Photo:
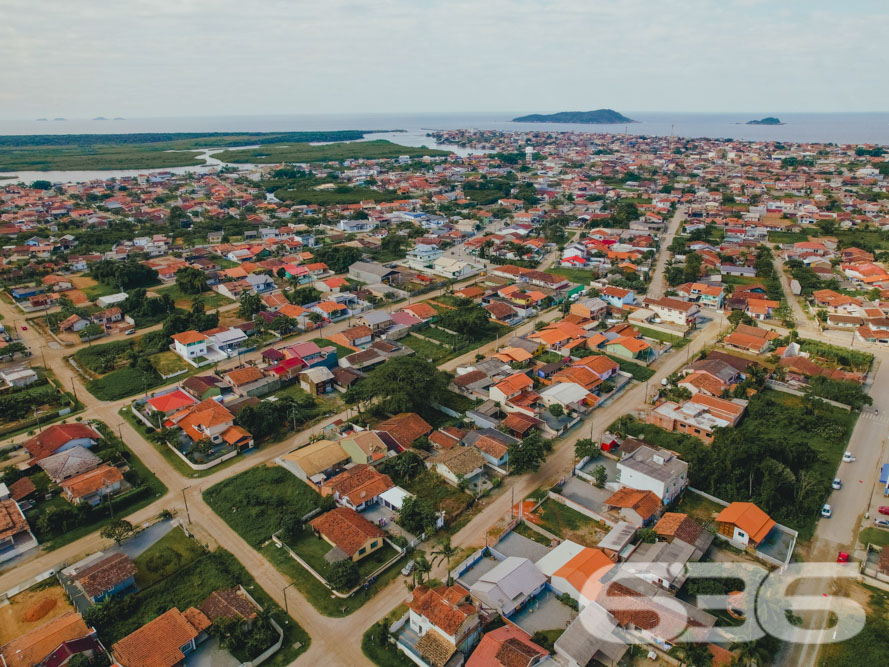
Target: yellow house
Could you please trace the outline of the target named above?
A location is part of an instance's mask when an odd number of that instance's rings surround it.
[[[382,547],[384,542],[384,533],[379,527],[372,523],[350,508],[338,507],[310,521],[310,525],[317,534],[335,549],[339,551],[339,558],[327,558],[332,561],[348,558],[355,562]]]

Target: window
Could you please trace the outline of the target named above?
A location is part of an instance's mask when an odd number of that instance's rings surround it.
[[[375,540],[371,542],[370,547],[371,548],[375,548],[378,546],[378,542]]]
[[[361,555],[362,555],[366,552],[366,548],[363,547],[358,550],[358,554]]]

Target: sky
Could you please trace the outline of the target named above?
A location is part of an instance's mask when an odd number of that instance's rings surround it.
[[[542,112],[612,108],[621,111],[889,111],[885,38],[889,33],[889,3],[873,0],[373,0],[0,0],[0,115],[1,119],[180,116],[416,112]]]

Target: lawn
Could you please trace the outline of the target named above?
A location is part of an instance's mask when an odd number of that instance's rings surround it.
[[[361,647],[364,654],[371,662],[379,667],[413,667],[415,663],[388,641],[388,633],[379,634],[379,623],[388,626],[405,614],[408,608],[404,605],[400,605],[396,609],[380,621],[369,628],[362,637]]]
[[[697,520],[704,526],[713,522],[715,516],[724,509],[724,506],[710,500],[699,494],[686,490],[679,502],[677,510],[688,515]]]
[[[654,370],[646,366],[612,355],[605,354],[609,358],[618,363],[620,370],[630,374],[636,380],[643,382],[647,380],[655,374]],[[592,354],[604,354],[604,353],[595,350]]]
[[[439,403],[444,406],[458,412],[465,413],[466,411],[471,410],[476,406],[476,401],[464,395],[447,390],[444,395],[440,400]]]
[[[607,527],[577,511],[548,497],[535,512],[535,516],[539,517],[538,526],[564,539],[568,539],[586,546],[593,547],[597,545],[601,538],[607,531]]]
[[[782,231],[778,232],[768,232],[768,242],[780,244],[785,244],[808,241],[809,234],[798,232],[785,232]]]
[[[179,355],[172,351],[167,351],[153,355],[149,358],[156,371],[162,376],[169,376],[180,371],[187,370],[193,367],[186,363]]]
[[[355,353],[356,351],[324,338],[321,337],[310,340],[320,347],[332,346],[336,348],[338,360]]]
[[[543,535],[527,526],[523,523],[519,523],[512,531],[526,538],[548,547],[551,545],[551,541]]]
[[[175,607],[182,611],[190,607],[198,607],[214,591],[240,585],[264,608],[268,608],[285,633],[285,640],[281,650],[263,664],[278,667],[290,664],[297,656],[308,648],[310,640],[307,634],[292,618],[288,618],[234,556],[224,550],[220,549],[212,553],[204,555],[166,578],[143,590],[115,601],[97,626],[100,638],[105,646],[109,646],[171,608]]]
[[[188,537],[181,528],[177,526],[133,560],[137,570],[135,578],[136,585],[141,591],[167,577],[201,557],[205,552],[201,545],[193,539]]]
[[[351,597],[342,599],[332,595],[329,589],[320,582],[287,553],[285,549],[276,547],[272,542],[258,549],[280,572],[290,579],[312,606],[321,614],[331,617],[341,617],[350,615],[398,576],[407,556],[398,561],[378,576],[374,582]]]
[[[313,533],[307,526],[298,540],[288,542],[288,546],[302,558],[319,574],[326,578],[330,568],[324,557],[332,549],[331,545]],[[382,547],[367,555],[356,563],[360,575],[364,578],[370,575],[377,569],[397,555],[398,552],[385,542]]]
[[[198,296],[203,300],[206,311],[211,311],[220,307],[234,302],[233,300],[215,291],[209,291],[196,295],[185,294],[181,290],[178,285],[175,284],[155,290],[156,294],[161,295],[168,294],[173,298],[175,307],[190,311],[194,299]]]
[[[846,641],[828,644],[821,648],[818,658],[819,667],[857,667],[861,665],[886,664],[886,657],[889,653],[889,620],[886,616],[887,596],[886,592],[866,586],[867,590],[871,592],[864,628],[861,632]]]
[[[93,281],[94,284],[83,288],[82,290],[90,301],[94,301],[101,297],[116,293],[120,291],[118,287]]]
[[[430,360],[434,363],[439,363],[451,354],[451,350],[442,345],[419,338],[413,334],[410,334],[399,340],[400,343],[414,350],[419,357]]]
[[[111,372],[86,384],[86,389],[98,399],[104,401],[113,401],[143,392],[147,394],[148,390],[163,384],[164,380],[155,372],[148,373],[132,367],[127,366]]]
[[[555,264],[545,270],[546,272],[563,277],[576,284],[589,285],[593,278],[593,271],[589,269],[578,269],[566,267],[561,267]]]
[[[889,545],[889,531],[873,527],[868,527],[861,530],[858,540],[863,544],[871,544],[883,547]]]
[[[446,514],[446,521],[450,522],[460,514],[472,501],[472,497],[468,494],[447,483],[444,479],[435,473],[428,470],[420,475],[406,482],[403,486],[406,490],[417,496],[430,500],[437,510],[444,510]]]
[[[674,334],[659,331],[652,329],[637,326],[636,328],[641,332],[643,336],[657,340],[666,343],[670,343],[674,349],[681,349],[690,343],[691,339],[689,337],[685,337]]]
[[[306,484],[283,468],[276,466],[266,466],[253,468],[215,485],[204,492],[204,497],[209,506],[234,530],[256,549],[281,528],[285,516],[292,514],[303,516],[322,505],[322,497]]]

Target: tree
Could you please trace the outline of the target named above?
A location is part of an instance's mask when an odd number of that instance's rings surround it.
[[[575,457],[580,460],[586,457],[593,457],[598,455],[600,451],[598,444],[592,438],[583,438],[576,441],[575,446]]]
[[[509,462],[512,474],[518,474],[530,470],[535,471],[539,469],[540,465],[546,458],[546,446],[541,435],[535,431],[529,435],[520,442],[514,444],[509,447]]]
[[[411,356],[392,359],[372,370],[365,379],[346,392],[345,396],[346,402],[356,403],[376,401],[385,405],[386,409],[391,413],[410,412],[428,413],[430,403],[439,400],[445,393],[450,380],[448,375],[426,360]]]
[[[647,543],[653,543],[657,542],[657,534],[653,527],[646,527],[639,530],[638,535],[640,542]]]
[[[303,532],[305,524],[301,517],[296,514],[291,512],[284,517],[282,524],[282,532],[285,542],[292,543],[299,539]]]
[[[564,416],[564,411],[563,406],[557,403],[552,403],[548,408],[549,413],[554,417],[558,418]]]
[[[312,286],[302,286],[285,293],[288,299],[292,304],[299,305],[303,305],[316,302],[321,299],[321,292]]]
[[[604,465],[600,465],[595,466],[593,470],[592,475],[594,479],[595,486],[602,489],[607,481],[607,470]]]
[[[689,643],[683,645],[684,653],[684,663],[690,667],[709,667],[712,665],[713,657],[706,643]]]
[[[92,339],[101,336],[104,332],[104,328],[100,325],[96,323],[91,323],[81,330],[78,335],[82,341],[85,340],[91,345]]]
[[[414,559],[415,566],[413,573],[415,580],[422,584],[432,568],[432,563],[429,562],[425,556],[421,554]]]
[[[100,534],[103,538],[112,539],[119,545],[125,539],[134,533],[134,527],[130,522],[124,519],[117,519],[106,525],[101,529]]]
[[[450,586],[452,582],[450,563],[452,557],[458,554],[458,548],[452,545],[450,536],[447,536],[441,540],[437,548],[433,549],[431,552],[434,558],[439,560],[445,559],[447,570],[447,585]]]
[[[760,666],[768,664],[771,660],[771,656],[762,644],[759,641],[752,640],[730,644],[730,650],[737,653],[737,658],[738,664],[748,667]]]
[[[102,260],[92,265],[90,275],[99,282],[123,291],[139,287],[147,286],[156,282],[158,278],[158,272],[154,269],[143,264],[134,258],[131,257],[122,262],[114,260]]]
[[[331,565],[328,571],[327,580],[331,587],[338,591],[343,592],[350,590],[360,583],[360,575],[357,567],[351,559],[345,559],[336,562]]]
[[[198,294],[208,290],[208,285],[205,273],[199,269],[192,267],[183,267],[176,272],[175,277],[176,284],[184,294]]]
[[[399,512],[399,517],[398,521],[399,525],[409,532],[418,535],[428,531],[430,533],[435,529],[436,515],[435,509],[430,500],[426,498],[406,497]]]
[[[239,317],[247,319],[252,319],[254,315],[264,309],[263,301],[259,295],[251,292],[246,292],[240,296],[238,313]]]

